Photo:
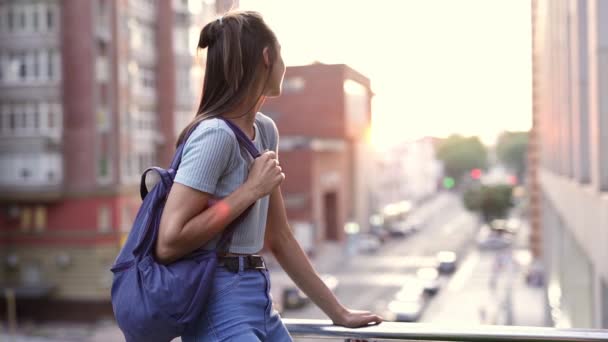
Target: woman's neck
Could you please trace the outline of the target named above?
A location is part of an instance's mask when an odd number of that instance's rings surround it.
[[[255,130],[254,125],[256,114],[261,107],[264,101],[263,95],[253,107],[251,104],[251,102],[247,101],[236,107],[235,110],[224,114],[224,118],[225,117],[233,122],[252,140],[255,136]],[[248,109],[247,114],[243,115]]]

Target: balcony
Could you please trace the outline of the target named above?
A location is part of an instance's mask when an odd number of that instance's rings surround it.
[[[285,319],[283,321],[292,336],[297,339],[301,338],[347,340],[351,339],[373,341],[458,341],[466,342],[481,341],[495,342],[504,341],[569,341],[573,342],[594,341],[608,341],[608,330],[580,329],[565,329],[515,326],[442,326],[434,324],[404,323],[385,322],[380,325],[357,329],[350,329],[332,325],[330,321],[319,320]]]

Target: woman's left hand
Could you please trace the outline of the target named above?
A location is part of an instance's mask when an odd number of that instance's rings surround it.
[[[367,311],[353,310],[347,309],[338,317],[332,320],[335,325],[343,326],[349,328],[355,328],[379,324],[383,321],[382,317],[371,312]]]

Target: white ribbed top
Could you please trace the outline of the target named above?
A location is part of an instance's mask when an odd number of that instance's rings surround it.
[[[253,159],[246,150],[240,146],[233,132],[223,120],[217,119],[209,119],[202,122],[192,133],[187,140],[182,153],[182,159],[177,171],[174,181],[198,190],[211,194],[217,198],[222,198],[227,196],[239,187],[247,178],[249,167]],[[229,251],[233,253],[242,253],[251,254],[259,252],[263,248],[265,228],[268,210],[268,195],[258,200],[250,212],[235,229]],[[278,153],[278,131],[272,119],[261,113],[257,113],[255,124],[255,137],[253,142],[260,152],[267,150],[273,150]],[[219,235],[203,247],[207,249],[214,249],[219,239]]]

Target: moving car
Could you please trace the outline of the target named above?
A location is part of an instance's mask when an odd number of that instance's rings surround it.
[[[426,268],[421,268],[417,270],[417,277],[424,289],[424,292],[429,295],[435,295],[439,291],[440,287],[439,275],[438,271],[434,268],[430,267],[424,267]]]
[[[449,251],[441,251],[436,254],[437,264],[437,269],[439,273],[446,274],[453,273],[456,269],[457,260],[456,253]]]
[[[427,301],[427,297],[425,293],[424,288],[421,283],[417,278],[413,277],[395,294],[395,299],[388,304],[388,309],[385,315],[388,320],[400,322],[414,322],[419,320],[426,306]]]

